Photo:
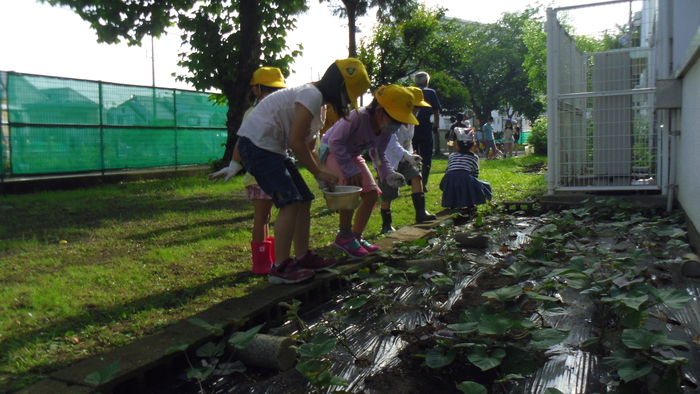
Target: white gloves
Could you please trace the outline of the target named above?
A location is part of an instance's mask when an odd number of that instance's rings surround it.
[[[396,188],[406,185],[406,181],[403,175],[399,173],[395,172],[393,172],[386,177],[386,183],[390,186]]]
[[[224,182],[226,182],[235,175],[242,170],[242,166],[238,163],[232,160],[229,166],[218,171],[213,173],[209,173],[207,176],[208,179],[215,182],[224,177]]]
[[[418,155],[407,153],[406,152],[403,156],[403,160],[407,161],[410,165],[415,167],[418,166],[422,165],[422,157]]]

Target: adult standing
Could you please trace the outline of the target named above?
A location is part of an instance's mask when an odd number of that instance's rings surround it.
[[[429,191],[425,187],[428,183],[428,179],[431,167],[434,147],[434,138],[433,134],[437,134],[439,127],[439,115],[441,110],[441,106],[436,92],[428,87],[430,78],[428,72],[418,72],[414,77],[414,84],[422,90],[424,99],[432,107],[422,107],[416,117],[420,123],[415,128],[415,133],[412,142],[417,154],[422,157],[423,161],[421,172],[422,180],[425,192]],[[431,123],[431,117],[434,119]]]

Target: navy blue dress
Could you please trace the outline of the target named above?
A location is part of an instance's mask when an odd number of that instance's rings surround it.
[[[449,156],[447,170],[440,184],[440,188],[443,193],[442,198],[442,206],[446,208],[454,209],[470,207],[486,203],[486,201],[492,199],[492,189],[489,183],[478,179],[479,170],[478,167],[478,158],[473,154],[464,154],[460,152],[454,152]]]

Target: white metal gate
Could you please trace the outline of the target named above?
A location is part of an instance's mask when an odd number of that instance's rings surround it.
[[[547,10],[548,88],[548,150],[549,162],[548,185],[550,194],[556,191],[641,190],[660,190],[663,183],[660,161],[663,157],[654,120],[654,101],[655,93],[652,51],[646,38],[651,34],[655,12],[649,12],[654,2],[644,1],[644,12],[637,13],[637,19],[630,18],[630,46],[605,52],[585,53],[578,49],[574,40],[557,20],[557,12],[581,7],[569,7]],[[603,13],[607,4],[597,3]]]

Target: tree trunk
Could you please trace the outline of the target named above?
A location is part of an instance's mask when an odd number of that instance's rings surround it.
[[[240,0],[240,7],[241,59],[236,70],[223,70],[219,73],[222,79],[223,92],[228,100],[227,123],[226,122],[228,136],[223,159],[224,166],[230,161],[238,138],[237,132],[242,122],[243,115],[246,109],[246,96],[250,88],[249,84],[253,74],[260,64],[261,50],[262,45],[259,32],[262,27],[262,22],[258,12],[258,2],[254,0]]]
[[[357,58],[356,45],[356,17],[357,19],[356,10],[356,1],[348,1],[345,2],[348,19],[349,42],[348,53],[350,58]]]

